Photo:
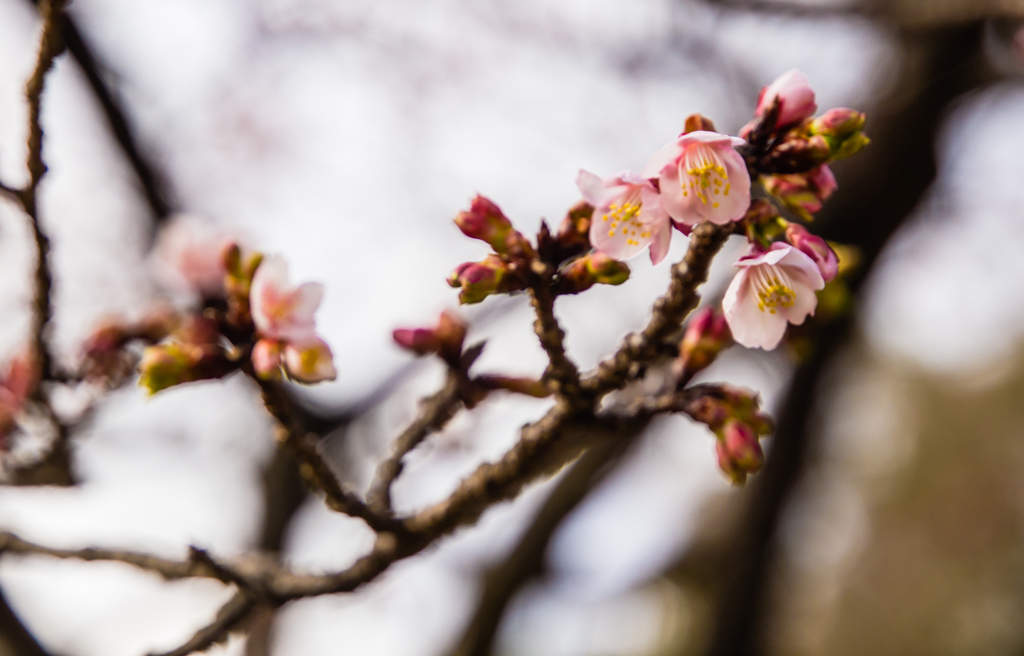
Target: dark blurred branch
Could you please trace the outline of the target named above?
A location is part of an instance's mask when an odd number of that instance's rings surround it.
[[[155,219],[159,223],[173,211],[168,201],[164,183],[156,173],[156,168],[149,162],[140,149],[127,119],[126,111],[105,83],[103,67],[96,59],[72,18],[64,12],[60,19],[60,29],[68,51],[83,73],[108,122],[112,134],[134,171]],[[42,0],[28,0],[36,6]]]
[[[477,609],[451,656],[488,656],[494,652],[494,642],[504,614],[513,597],[528,582],[544,573],[544,558],[552,538],[563,521],[607,475],[647,424],[643,421],[630,426],[626,433],[597,443],[582,456],[556,486],[513,551],[505,561],[487,573]]]
[[[403,470],[403,458],[432,433],[442,429],[454,416],[462,405],[461,387],[458,373],[450,371],[441,390],[422,401],[416,418],[394,441],[391,454],[378,466],[375,477],[368,494],[368,503],[380,512],[391,512],[391,486]]]
[[[819,222],[825,237],[860,247],[864,264],[859,277],[851,281],[854,291],[871,272],[882,247],[919,204],[933,182],[936,172],[934,142],[944,116],[952,102],[982,82],[978,68],[982,29],[979,23],[952,28],[902,32],[903,66],[893,95],[878,112],[872,112],[868,130],[874,140],[850,180],[829,203]],[[821,391],[823,374],[848,342],[855,318],[848,316],[820,328],[811,354],[797,370],[783,405],[765,470],[757,479],[735,551],[726,558],[730,568],[719,602],[709,655],[727,656],[763,653],[773,565],[778,555],[777,533],[780,521],[805,468],[814,437],[811,419]],[[922,89],[919,80],[929,81]]]
[[[203,651],[214,645],[222,643],[228,639],[230,632],[238,627],[247,617],[254,604],[252,598],[240,591],[233,596],[225,605],[220,608],[213,622],[197,631],[195,635],[179,648],[158,654],[153,654],[149,656],[188,656],[194,652]]]
[[[0,589],[0,654],[8,654],[12,656],[51,656],[48,652],[44,649],[22,623],[9,604],[6,598]]]

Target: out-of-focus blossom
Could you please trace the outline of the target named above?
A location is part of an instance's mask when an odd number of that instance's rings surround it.
[[[858,131],[862,130],[866,122],[866,115],[861,112],[846,108],[833,108],[813,120],[809,127],[809,132],[813,134],[836,138],[846,138]]]
[[[716,450],[718,458],[718,463],[723,472],[737,485],[744,484],[748,475],[755,473],[761,469],[764,463],[764,454],[759,442],[758,434],[751,426],[741,421],[733,419],[726,422],[716,443]]]
[[[249,302],[252,319],[260,339],[254,346],[252,357],[254,370],[263,377],[272,377],[279,366],[283,366],[290,377],[300,382],[312,383],[335,379],[336,375],[332,354],[328,345],[316,334],[315,313],[322,301],[324,289],[321,283],[304,283],[296,287],[291,284],[286,263],[282,257],[274,255],[262,259],[252,277]]]
[[[333,355],[328,345],[321,338],[315,338],[307,342],[298,343],[290,342],[285,345],[283,358],[285,369],[291,379],[309,384],[333,380],[337,377],[337,372],[333,363]]]
[[[173,292],[192,294],[207,298],[218,298],[224,295],[224,280],[226,273],[224,262],[224,251],[236,242],[227,232],[210,222],[192,215],[175,215],[159,233],[153,255],[154,272],[159,282]]]
[[[262,378],[269,379],[279,377],[283,353],[283,344],[279,341],[265,338],[257,341],[253,347],[251,358],[255,373]]]
[[[680,348],[679,361],[682,372],[691,375],[705,368],[712,363],[722,349],[729,345],[732,341],[728,326],[723,315],[715,308],[708,307],[700,310],[694,314],[688,323]]]
[[[734,339],[737,343],[752,348],[774,349],[780,342],[786,330],[787,323],[801,325],[808,315],[813,315],[817,302],[815,291],[822,289],[825,283],[818,266],[810,257],[789,244],[775,243],[769,251],[754,250],[735,264],[740,270],[730,284],[723,299],[723,310]]]
[[[586,290],[596,284],[618,285],[624,283],[630,276],[630,269],[626,264],[613,259],[601,251],[594,251],[575,260],[565,267],[559,274],[556,290],[560,294],[575,294]]]
[[[264,258],[253,276],[250,294],[250,305],[253,321],[261,336],[286,341],[302,342],[316,340],[315,323],[315,313],[323,298],[324,289],[321,283],[308,282],[295,287],[290,282],[287,263],[280,255]]]
[[[686,225],[707,221],[718,224],[723,224],[742,218],[750,203],[750,179],[745,162],[735,148],[744,143],[742,139],[708,131],[696,131],[682,135],[659,151],[647,164],[642,174],[645,178],[658,178],[662,205],[673,220]]]
[[[832,281],[838,275],[839,263],[837,255],[824,239],[807,231],[802,225],[792,223],[787,226],[786,237],[789,243],[811,258],[818,266],[825,283]]]
[[[807,174],[791,174],[762,176],[760,180],[766,190],[781,201],[787,208],[807,220],[811,220],[816,213],[820,211],[824,203],[834,192],[837,187],[836,180],[830,168],[823,164]]]
[[[667,254],[671,238],[671,225],[668,214],[661,203],[658,191],[650,180],[630,172],[625,172],[603,178],[582,169],[577,177],[577,184],[585,200],[594,207],[590,231],[590,242],[597,249],[614,259],[627,259],[639,253],[649,246],[651,261],[655,264],[659,263]]]
[[[152,394],[183,383],[219,378],[237,369],[237,364],[228,358],[215,320],[202,316],[191,316],[172,333],[169,341],[145,348],[139,366],[139,384]]]
[[[793,69],[781,75],[770,84],[762,89],[759,96],[756,109],[756,115],[760,117],[767,111],[777,96],[780,102],[780,112],[775,127],[781,127],[797,123],[812,116],[817,109],[814,92],[811,88],[807,77],[797,69]]]
[[[433,328],[397,329],[393,332],[393,339],[400,346],[421,356],[438,353],[453,366],[457,366],[462,353],[462,349],[468,327],[458,316],[450,312],[446,311],[441,314],[437,326]]]

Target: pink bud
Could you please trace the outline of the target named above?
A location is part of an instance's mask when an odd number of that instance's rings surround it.
[[[421,356],[437,352],[440,346],[439,341],[432,329],[420,328],[418,329],[397,329],[393,331],[393,340],[401,347],[411,351]]]
[[[505,254],[507,250],[507,239],[512,230],[512,226],[509,220],[502,212],[498,206],[485,197],[478,195],[471,201],[470,210],[459,213],[454,221],[466,236],[487,242],[498,254]]]
[[[778,96],[781,104],[781,110],[775,127],[781,127],[797,123],[813,115],[817,108],[814,91],[810,87],[809,82],[805,75],[795,68],[780,76],[769,85],[763,88],[759,96],[756,111],[757,116],[763,115]]]
[[[713,307],[707,307],[697,312],[689,322],[683,339],[680,345],[680,361],[683,371],[690,375],[707,367],[732,340],[728,325],[723,314]]]
[[[289,376],[296,381],[309,384],[336,379],[337,373],[333,363],[333,356],[329,347],[323,340],[316,338],[306,343],[300,344],[289,343],[285,346],[284,353],[285,368]]]
[[[764,456],[755,431],[747,424],[734,420],[729,420],[726,424],[720,435],[716,448],[720,468],[737,484],[743,484],[747,476],[760,470],[764,463]]]
[[[812,121],[810,125],[810,133],[843,139],[862,129],[866,122],[865,114],[851,109],[843,108],[835,108],[829,110]]]
[[[282,343],[275,340],[267,339],[261,339],[254,345],[251,356],[253,367],[256,374],[265,379],[278,377],[280,369],[282,356]]]
[[[787,241],[812,259],[817,265],[825,282],[833,281],[838,273],[838,259],[836,254],[823,238],[809,233],[802,225],[792,223],[787,226],[786,233]]]
[[[490,295],[497,293],[523,289],[522,285],[506,283],[507,265],[498,256],[493,255],[480,262],[471,262],[462,264],[453,271],[448,280],[450,286],[463,288],[458,298],[462,304],[472,304],[480,302]]]

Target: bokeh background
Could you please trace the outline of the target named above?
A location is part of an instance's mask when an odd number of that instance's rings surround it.
[[[65,54],[49,78],[43,107],[48,173],[42,188],[43,220],[54,242],[57,351],[72,365],[89,330],[107,316],[139,316],[164,294],[153,278],[148,249],[167,216],[186,212],[208,218],[261,250],[284,254],[295,278],[327,284],[318,325],[335,352],[338,382],[298,392],[315,415],[340,477],[361,489],[420,398],[443,379],[440,365],[412,360],[389,340],[395,326],[430,324],[457,300],[443,280],[454,265],[483,256],[482,245],[464,238],[450,220],[477,191],[495,200],[525,233],[560,217],[577,199],[576,172],[637,169],[680,129],[684,116],[699,111],[733,134],[750,118],[759,88],[793,66],[809,76],[821,108],[848,106],[868,111],[869,150],[836,168],[840,189],[814,227],[866,253],[853,315],[823,329],[808,353],[730,351],[702,377],[756,388],[781,422],[766,471],[743,490],[731,488],[716,468],[712,435],[683,418],[661,419],[542,544],[543,565],[515,584],[490,649],[506,656],[606,656],[720,653],[823,654],[1020,654],[1024,648],[1024,348],[1024,82],[1023,4],[974,0],[908,0],[854,5],[681,0],[75,0],[68,11],[94,67]],[[8,484],[0,489],[0,527],[53,546],[120,546],[180,558],[195,544],[226,558],[256,550],[271,551],[295,567],[326,571],[344,567],[372,546],[372,534],[362,523],[330,512],[290,484],[254,387],[236,378],[182,387],[148,398],[133,385],[106,398],[69,443],[74,486]],[[543,483],[355,593],[302,601],[254,619],[250,640],[238,636],[210,654],[424,656],[454,653],[485,595],[486,573],[503,566],[556,482]],[[209,620],[231,593],[215,581],[166,582],[126,566],[5,557],[0,562],[2,598],[49,654],[131,656],[174,648]],[[518,427],[545,412],[548,401],[496,398],[460,417],[412,455],[394,494],[400,510],[413,510],[445,497],[480,462],[497,458],[514,442]],[[669,272],[638,257],[630,282],[558,301],[571,355],[587,370],[612,351],[625,332],[641,327]],[[0,177],[11,185],[23,183],[26,127],[23,88],[34,61],[39,22],[29,0],[0,0]],[[535,376],[545,367],[524,297],[466,308],[473,338],[489,342],[477,369]],[[0,351],[12,356],[26,341],[32,260],[27,220],[10,201],[0,202]],[[45,452],[46,436],[29,426],[6,459],[9,470]],[[712,271],[708,298],[722,291],[743,243],[730,243]],[[110,107],[119,111],[137,154],[110,123]],[[679,260],[687,242],[677,233],[669,258]],[[0,654],[19,653],[0,628]],[[67,390],[65,405],[84,404],[81,391]]]

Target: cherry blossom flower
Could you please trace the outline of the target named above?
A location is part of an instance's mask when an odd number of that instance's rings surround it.
[[[290,377],[301,382],[310,383],[334,379],[336,375],[330,348],[316,333],[314,315],[322,300],[324,287],[319,283],[305,283],[294,288],[290,283],[287,266],[283,258],[275,255],[264,259],[254,274],[250,294],[250,304],[253,321],[261,338],[254,347],[252,357],[254,369],[262,376],[271,377],[279,366],[283,366]]]
[[[251,311],[254,323],[262,336],[285,341],[310,341],[316,337],[314,315],[322,300],[324,288],[321,283],[308,282],[294,288],[290,283],[287,264],[281,256],[275,255],[264,259],[254,274],[250,294]]]
[[[797,69],[793,69],[781,75],[773,82],[761,90],[758,100],[756,111],[756,116],[762,116],[769,108],[777,96],[781,104],[779,117],[776,123],[776,127],[781,127],[799,122],[814,115],[817,108],[814,91],[810,87],[807,77]]]
[[[672,219],[687,226],[706,221],[721,225],[742,218],[750,203],[750,179],[744,159],[734,148],[745,143],[742,139],[708,131],[695,131],[682,135],[664,147],[648,163],[642,173],[645,178],[658,178],[662,205]]]
[[[735,264],[741,269],[730,284],[723,299],[723,310],[734,339],[739,344],[752,348],[774,349],[782,339],[788,323],[800,326],[808,315],[813,315],[817,304],[817,298],[814,292],[823,288],[825,283],[818,266],[809,256],[791,245],[779,242],[766,251],[754,250]]]
[[[170,291],[210,298],[223,297],[225,275],[224,252],[236,241],[230,234],[208,221],[193,215],[180,214],[173,217],[160,233],[154,250],[153,266],[156,279]]]
[[[636,255],[649,246],[651,261],[656,264],[663,260],[668,251],[671,238],[671,222],[661,202],[658,191],[651,181],[632,172],[625,172],[603,178],[582,169],[577,177],[577,184],[585,200],[595,207],[590,228],[590,243],[598,250],[614,259],[627,259]]]

